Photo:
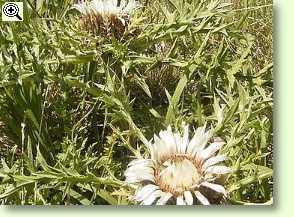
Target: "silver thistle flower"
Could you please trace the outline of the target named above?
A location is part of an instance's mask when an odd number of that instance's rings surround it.
[[[130,17],[131,12],[136,9],[140,5],[134,0],[129,0],[127,3],[125,0],[121,0],[118,6],[118,0],[93,0],[89,2],[87,1],[81,1],[78,3],[73,5],[72,9],[73,8],[79,11],[82,15],[81,19],[83,27],[87,30],[94,33],[101,33],[109,36],[109,33],[113,33],[115,36],[120,37],[125,30],[128,24]]]
[[[119,16],[129,15],[134,9],[138,7],[138,3],[134,0],[129,0],[127,3],[125,0],[121,0],[120,5],[118,5],[118,0],[93,0],[90,2],[85,1],[81,1],[77,4],[74,4],[73,7],[74,8],[84,15],[87,15],[92,13],[96,14],[100,14],[104,16],[113,15],[120,17]]]
[[[217,164],[227,159],[226,156],[216,154],[225,142],[214,142],[208,145],[211,136],[209,131],[205,131],[205,127],[197,128],[193,137],[189,141],[189,131],[188,126],[184,126],[183,136],[176,132],[172,132],[171,127],[159,133],[159,137],[154,134],[154,142],[149,144],[148,148],[151,155],[151,159],[136,159],[129,163],[128,167],[125,173],[127,183],[141,185],[133,198],[142,205],[164,205],[170,200],[175,200],[177,205],[191,205],[195,203],[195,197],[202,205],[210,205],[209,199],[203,193],[201,189],[206,188],[210,189],[219,194],[226,195],[226,189],[221,185],[215,183],[215,180],[224,174],[230,173],[230,168]]]

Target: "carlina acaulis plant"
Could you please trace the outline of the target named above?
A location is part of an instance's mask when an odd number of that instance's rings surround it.
[[[206,205],[210,205],[210,197],[217,195],[227,196],[227,192],[222,183],[217,183],[220,177],[231,172],[230,168],[224,165],[218,165],[227,159],[225,155],[217,153],[225,143],[218,138],[212,142],[208,142],[212,139],[212,130],[205,131],[205,126],[197,128],[194,133],[193,137],[189,140],[189,125],[183,125],[183,136],[178,132],[173,132],[170,126],[165,130],[160,132],[158,136],[154,134],[154,141],[149,143],[148,147],[151,157],[147,159],[136,159],[129,163],[128,167],[125,173],[127,184],[138,184],[138,189],[133,199],[143,205],[163,205],[167,204],[186,205],[201,204]],[[213,191],[205,195],[203,192],[207,193],[207,190]]]
[[[158,205],[172,205],[172,210],[178,205],[188,205],[180,207],[199,215],[199,208],[213,209],[217,206],[230,206],[238,212],[241,205],[273,205],[275,185],[274,169],[275,165],[274,151],[276,145],[285,146],[274,143],[273,50],[272,20],[273,16],[273,0],[68,0],[8,1],[0,0],[0,7],[15,13],[17,4],[22,22],[16,17],[0,17],[0,205],[63,206],[84,206],[109,205],[113,207],[138,206],[158,209]],[[273,210],[273,206],[263,208]]]
[[[129,1],[121,0],[96,0],[88,1],[82,0],[78,3],[73,5],[72,9],[73,8],[77,10],[81,13],[80,22],[80,27],[96,35],[112,36],[118,39],[122,37],[130,21],[131,13],[140,5],[134,0],[127,0]]]

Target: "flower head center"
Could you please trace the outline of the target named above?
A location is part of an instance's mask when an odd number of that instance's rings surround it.
[[[182,194],[184,191],[189,190],[199,183],[202,175],[196,161],[184,155],[180,155],[170,158],[159,165],[157,169],[155,169],[155,175],[156,181],[162,190],[178,195]]]

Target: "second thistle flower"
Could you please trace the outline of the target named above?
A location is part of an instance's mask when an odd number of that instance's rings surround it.
[[[73,8],[79,11],[82,15],[80,20],[82,28],[86,30],[95,34],[98,34],[106,36],[113,36],[117,38],[121,38],[127,27],[130,20],[130,14],[138,7],[138,3],[134,0],[129,0],[128,2],[124,0],[119,1],[117,0],[99,0],[85,1],[83,0],[78,3],[73,5]]]

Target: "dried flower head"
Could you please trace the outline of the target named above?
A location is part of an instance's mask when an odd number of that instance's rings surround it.
[[[159,205],[163,205],[170,201],[176,201],[176,205],[191,205],[198,201],[204,205],[210,205],[209,199],[203,194],[202,189],[209,189],[218,194],[226,195],[226,189],[220,184],[215,183],[216,179],[222,175],[231,172],[230,168],[218,164],[226,159],[226,155],[218,155],[217,153],[224,143],[223,141],[213,142],[208,145],[211,136],[209,131],[205,131],[205,127],[197,128],[193,137],[189,141],[189,133],[188,126],[184,126],[183,135],[177,132],[172,132],[171,127],[159,133],[159,137],[154,134],[154,142],[149,144],[148,148],[151,155],[151,159],[136,159],[129,163],[127,170],[125,172],[126,182],[130,184],[136,184],[140,187],[133,199],[143,205],[149,205],[154,204]]]
[[[121,37],[128,25],[130,19],[130,15],[132,11],[138,7],[138,3],[134,0],[130,0],[127,2],[124,0],[119,1],[117,0],[93,0],[89,2],[82,0],[78,4],[74,4],[73,8],[77,10],[82,14],[81,19],[81,24],[83,28],[95,34],[101,34],[107,36],[111,35],[117,38]]]

